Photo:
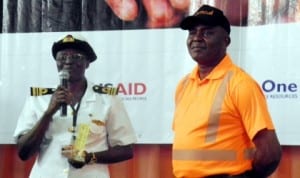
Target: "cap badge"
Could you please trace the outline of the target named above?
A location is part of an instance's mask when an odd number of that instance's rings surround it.
[[[213,10],[209,11],[208,11],[203,10],[198,12],[194,15],[196,16],[201,15],[213,15],[214,13],[214,11]]]
[[[75,42],[75,40],[73,36],[71,35],[67,35],[63,40],[62,42],[65,43],[71,42]]]

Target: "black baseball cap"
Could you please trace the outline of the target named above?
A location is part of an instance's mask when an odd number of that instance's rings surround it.
[[[230,24],[227,18],[220,9],[207,5],[202,5],[193,15],[185,17],[180,24],[180,27],[184,30],[188,30],[192,28],[196,25],[201,24],[211,26],[220,26],[223,28],[230,34]]]
[[[71,35],[69,34],[64,37],[56,42],[53,43],[52,50],[52,55],[54,58],[55,60],[56,56],[57,52],[58,52],[64,49],[70,48],[79,50],[83,52],[87,55],[89,61],[91,62],[95,61],[97,57],[93,49],[87,41],[82,37],[78,36],[74,37],[74,35]]]

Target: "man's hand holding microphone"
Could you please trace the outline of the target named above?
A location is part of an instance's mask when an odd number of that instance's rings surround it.
[[[68,83],[69,75],[68,71],[64,70],[62,70],[59,72],[60,84],[57,88],[52,97],[48,107],[48,112],[53,114],[56,113],[59,108],[60,108],[61,116],[63,117],[67,116],[67,105],[70,104],[71,104],[72,100],[73,99],[72,94],[68,89]]]

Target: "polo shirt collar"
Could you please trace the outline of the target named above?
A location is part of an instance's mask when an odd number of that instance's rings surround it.
[[[220,78],[225,75],[227,71],[231,68],[232,64],[233,64],[231,59],[229,55],[227,54],[213,70],[207,75],[205,79],[216,79]],[[190,78],[193,79],[199,79],[199,66],[197,65],[193,70],[191,73]]]

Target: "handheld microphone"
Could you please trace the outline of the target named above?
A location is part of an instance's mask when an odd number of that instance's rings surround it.
[[[62,87],[68,88],[68,82],[69,76],[69,72],[65,70],[62,70],[59,72],[60,84]],[[61,116],[66,116],[67,114],[67,104],[65,103],[61,103]]]

